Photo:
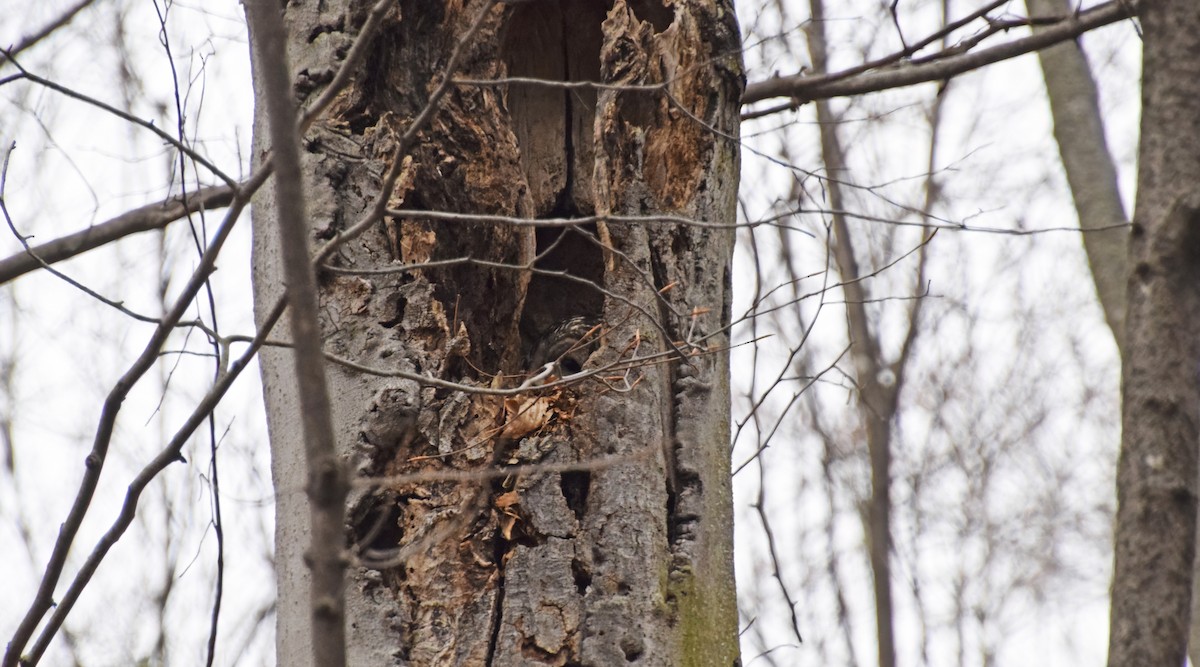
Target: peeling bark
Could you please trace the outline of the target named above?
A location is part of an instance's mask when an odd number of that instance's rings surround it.
[[[539,334],[567,316],[601,317],[600,340],[583,369],[674,349],[669,363],[646,364],[591,382],[506,399],[330,367],[340,450],[358,481],[349,506],[347,546],[354,559],[346,606],[351,665],[488,665],[734,664],[737,658],[728,449],[729,399],[725,327],[729,320],[731,230],[653,222],[555,228],[388,218],[344,247],[320,275],[326,351],[366,366],[404,371],[483,389],[520,386]],[[732,6],[711,0],[589,2],[539,0],[491,7],[455,79],[531,78],[663,86],[662,90],[463,84],[452,88],[409,156],[389,207],[512,216],[520,218],[671,214],[711,222],[733,222],[738,172],[738,102],[743,84]],[[331,238],[371,206],[397,141],[442,76],[447,55],[485,4],[404,0],[393,9],[358,78],[305,138],[313,239]],[[277,498],[278,663],[308,665],[303,474],[285,352],[263,356]],[[285,12],[301,100],[320,92],[364,17],[363,3],[290,2]],[[280,292],[268,201],[255,210],[256,301],[263,305]],[[554,464],[553,470],[462,480],[444,474],[483,473],[505,464]],[[386,273],[400,264],[465,259],[486,260]],[[534,271],[519,269],[537,257]]]

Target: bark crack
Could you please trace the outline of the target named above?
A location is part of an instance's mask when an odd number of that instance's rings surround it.
[[[570,90],[563,90],[564,116],[564,141],[563,146],[565,162],[565,175],[563,189],[559,194],[557,208],[562,209],[564,205],[573,202],[575,171],[574,123],[572,93]],[[564,79],[569,81],[571,77],[571,51],[568,37],[569,31],[568,18],[565,12],[561,16],[562,27],[560,44],[563,67]]]
[[[496,540],[495,559],[497,575],[495,593],[495,600],[492,612],[488,646],[485,664],[489,666],[495,664],[501,630],[503,625],[503,608],[506,588],[505,573],[505,558],[507,554],[507,541],[502,538],[497,529],[494,539]]]
[[[676,515],[678,495],[678,471],[675,464],[676,411],[675,388],[677,377],[677,364],[671,363],[664,366],[664,386],[662,411],[663,437],[662,450],[663,448],[667,502],[666,510],[668,533],[668,544],[675,545],[679,520]],[[651,267],[656,289],[661,290],[670,283],[667,268],[658,252],[651,248]],[[675,332],[669,307],[665,299],[658,299],[656,303],[658,308],[658,317],[666,331],[674,336]]]

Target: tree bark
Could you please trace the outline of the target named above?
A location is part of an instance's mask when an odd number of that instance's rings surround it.
[[[305,173],[313,240],[334,238],[383,195],[395,211],[343,246],[318,274],[326,352],[377,371],[374,375],[342,365],[328,369],[338,446],[355,479],[349,503],[347,621],[348,664],[566,664],[731,665],[737,660],[737,617],[732,575],[732,519],[728,453],[729,403],[727,345],[732,230],[719,225],[605,221],[587,225],[435,220],[419,212],[452,212],[536,221],[584,216],[680,216],[707,223],[733,223],[738,179],[738,104],[743,82],[732,4],[716,0],[618,0],[611,5],[572,0],[496,4],[403,0],[391,8],[355,80],[305,136]],[[287,352],[272,351],[261,359],[277,490],[278,664],[308,665],[307,500],[294,385]],[[289,46],[301,104],[321,93],[365,18],[362,2],[288,3]],[[595,381],[498,397],[485,392],[521,386],[541,333],[574,315],[600,319],[599,339],[583,370],[625,360]],[[400,157],[401,176],[389,193],[379,193],[399,141],[445,76],[468,81],[518,77],[642,86],[636,89],[459,83],[451,87],[411,151]],[[255,210],[255,292],[260,314],[282,291],[269,192]],[[461,46],[461,67],[447,72],[448,53]],[[511,474],[492,474],[507,463],[533,466]],[[258,155],[264,150],[260,112],[256,126]],[[463,37],[479,16],[483,25],[469,41]],[[654,363],[628,360],[658,354]]]
[[[254,68],[262,101],[262,111],[269,134],[274,169],[277,236],[290,318],[293,350],[293,372],[299,404],[296,412],[303,436],[307,482],[305,487],[310,509],[310,547],[305,554],[310,576],[310,639],[308,647],[313,663],[325,667],[343,667],[346,663],[344,598],[346,562],[340,544],[345,522],[347,479],[336,448],[325,368],[317,289],[308,244],[309,223],[306,208],[297,119],[286,46],[286,32],[277,7],[264,1],[246,4],[249,29],[252,39]]]
[[[1119,506],[1116,531],[1109,664],[1115,666],[1184,664],[1191,607],[1197,512],[1196,501],[1200,352],[1200,233],[1200,113],[1200,12],[1189,0],[1166,0],[1144,3],[1141,14],[1144,43],[1142,108],[1138,193],[1131,238],[1127,339],[1123,370],[1123,442],[1117,477]]]
[[[1119,193],[1116,169],[1107,145],[1095,81],[1078,41],[1069,41],[1038,51],[1054,124],[1054,133],[1081,228],[1083,241],[1098,298],[1119,350],[1124,349],[1128,242],[1127,217]],[[1025,0],[1030,16],[1068,16],[1074,7],[1066,0]]]

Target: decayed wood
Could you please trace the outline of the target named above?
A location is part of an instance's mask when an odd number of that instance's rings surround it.
[[[321,280],[326,350],[366,366],[396,368],[472,386],[519,386],[538,335],[556,321],[574,315],[600,316],[605,324],[589,367],[673,349],[671,361],[612,371],[599,381],[506,399],[330,369],[339,444],[356,477],[347,536],[354,559],[347,609],[350,664],[733,664],[737,654],[728,458],[728,386],[723,325],[728,322],[731,229],[660,223],[596,223],[569,230],[520,228],[491,221],[449,224],[417,218],[387,220],[345,246]],[[711,0],[599,3],[543,0],[488,7],[481,3],[401,1],[389,16],[358,78],[308,134],[306,162],[314,237],[331,237],[372,203],[398,137],[443,77],[494,79],[515,76],[658,86],[637,90],[463,84],[451,89],[406,161],[397,187],[387,194],[391,207],[524,217],[671,213],[713,222],[732,222],[736,198],[738,102],[743,84],[732,6]],[[303,665],[305,584],[302,479],[285,357],[273,353],[263,358],[278,494],[279,664]],[[301,98],[316,96],[350,43],[363,10],[331,3],[290,3],[286,12]],[[256,215],[257,298],[262,302],[278,290],[266,200]],[[483,471],[507,464],[557,464],[555,470],[465,481],[437,478],[437,473]],[[455,72],[444,72],[446,57],[482,10],[487,16]],[[463,257],[490,262],[379,274],[396,265]],[[388,477],[422,472],[429,477],[395,484]]]

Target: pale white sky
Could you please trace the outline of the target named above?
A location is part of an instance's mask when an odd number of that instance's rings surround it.
[[[0,392],[0,409],[13,412],[18,479],[0,472],[0,571],[12,573],[0,611],[0,635],[7,639],[33,593],[41,566],[73,496],[103,396],[141,348],[149,330],[49,275],[30,275],[0,289],[0,360],[15,359],[15,397]],[[174,664],[194,664],[204,645],[214,566],[208,442],[200,437],[146,498],[144,515],[112,553],[66,625],[92,664],[116,664],[147,651],[158,629],[149,597],[169,581],[175,592],[167,613]],[[159,196],[177,165],[155,137],[52,92],[20,82],[0,86],[0,140],[10,158],[6,202],[21,232],[42,241],[85,227]],[[953,82],[938,163],[946,171],[946,217],[982,226],[1074,226],[1075,220],[1057,162],[1035,57],[1029,56]],[[1082,359],[1061,381],[1065,397],[1088,377],[1110,401],[1115,395],[1114,352],[1088,292],[1077,239],[1062,232],[1019,242],[984,234],[939,238],[947,260],[931,273],[931,294],[948,299],[981,299],[980,312],[997,320],[996,328],[972,334],[997,348],[981,373],[998,379],[1013,358],[1012,294],[1032,295],[1045,330],[1035,336],[1041,349]],[[762,595],[755,615],[765,638],[743,637],[747,665],[766,647],[777,665],[818,665],[812,647],[838,633],[818,542],[804,542],[825,510],[811,481],[819,472],[804,423],[786,422],[770,458],[768,508],[788,547],[785,580],[801,612],[805,645],[794,648],[773,582],[761,580],[761,529],[749,509],[759,478],[752,466],[736,477],[739,575],[745,604]],[[218,414],[227,575],[220,664],[258,665],[270,659],[271,631],[254,634],[251,618],[271,601],[269,464],[255,370],[242,379]],[[159,38],[154,3],[108,1],[88,11],[49,46],[34,49],[20,60],[24,67],[168,128],[174,121],[171,75]],[[173,3],[169,34],[191,142],[235,175],[247,163],[252,111],[247,49],[240,5],[232,0]],[[1046,545],[1065,549],[1089,575],[1061,591],[1044,589],[1045,605],[1019,599],[1000,607],[1001,624],[984,627],[967,624],[963,651],[990,644],[1000,665],[1095,665],[1106,656],[1108,555],[1069,545]],[[181,355],[168,359],[126,403],[111,458],[71,563],[76,565],[116,514],[126,483],[179,423],[213,371],[210,359]],[[847,124],[842,135],[854,152],[855,182],[886,183],[889,196],[910,197],[912,180],[924,172],[926,136],[921,115],[932,86],[856,102],[850,118],[893,106],[881,120]],[[1127,206],[1131,204],[1136,136],[1139,43],[1128,25],[1117,25],[1083,40],[1100,82],[1110,144],[1119,163]],[[62,271],[136,310],[155,315],[159,306],[160,237],[149,233],[61,264]],[[1117,440],[1108,422],[1058,409],[1034,445],[1056,462],[1064,452],[1079,457],[1083,483],[1069,488],[1072,504],[1112,504],[1111,471],[1103,469]],[[901,665],[981,664],[974,653],[960,660],[958,639],[947,624],[944,590],[929,590],[931,650],[923,663],[915,653],[916,622],[911,599],[896,583]],[[214,278],[222,332],[250,332],[248,219],[243,221]],[[794,164],[811,169],[820,158],[811,107],[746,124],[747,145],[773,156],[785,136]],[[804,65],[777,40],[756,46],[762,36],[780,33],[776,14],[739,1],[743,29],[756,31],[746,58],[751,80]],[[750,218],[762,216],[791,186],[792,173],[746,150],[743,157],[743,195]],[[874,35],[873,55],[891,48],[894,32],[874,19],[877,2],[836,4],[833,45]],[[857,657],[868,664],[874,654],[868,580],[861,562],[850,562],[849,604]],[[10,43],[68,3],[0,0],[0,43]],[[166,234],[161,257],[173,272],[166,292],[173,295],[196,260],[189,229],[176,223]],[[967,554],[948,551],[911,560],[898,534],[897,576],[918,568],[931,581],[967,561]],[[841,314],[826,314],[810,345],[816,358],[830,361],[841,343]],[[114,39],[114,7],[122,7],[125,42],[138,83],[122,91]],[[745,310],[754,268],[743,244],[735,261],[735,315]],[[794,240],[803,274],[820,268],[826,247],[821,236]],[[923,35],[921,24],[936,20],[932,2],[903,3],[907,36]],[[839,549],[851,553],[861,541],[861,526],[845,517],[837,527]],[[932,409],[904,420],[905,438],[916,439],[930,430]],[[783,358],[787,336],[762,343],[760,370]],[[758,446],[751,428],[731,456],[737,466]],[[819,399],[824,410],[850,410],[849,399],[830,393]],[[1020,508],[1019,489],[994,501],[999,514]],[[203,352],[203,340],[178,335],[169,348]],[[1017,272],[994,278],[1015,251],[1027,255]],[[1013,480],[1042,462],[1026,456],[1013,462]],[[782,26],[795,53],[805,53],[795,23]],[[20,251],[6,229],[0,235],[0,257]],[[749,347],[735,350],[734,369],[752,368]],[[851,65],[862,54],[841,48],[833,62]],[[806,16],[807,2],[782,0],[797,17]],[[21,521],[35,540],[32,555],[22,547]],[[777,411],[794,390],[788,387],[764,409]],[[745,399],[734,399],[735,421],[746,416]],[[820,231],[816,216],[796,223]],[[750,381],[735,375],[735,395]],[[164,382],[174,391],[159,405]]]

